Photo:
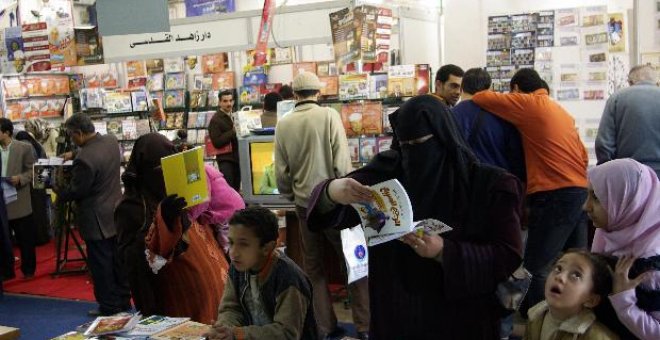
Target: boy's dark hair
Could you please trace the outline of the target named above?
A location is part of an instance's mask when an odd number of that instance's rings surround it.
[[[218,99],[221,100],[223,96],[231,96],[233,99],[234,95],[234,94],[232,90],[221,90],[218,95]]]
[[[592,269],[593,288],[592,289],[593,293],[599,295],[602,303],[612,291],[612,269],[609,265],[605,256],[598,254],[592,253],[586,250],[574,248],[575,249],[568,249],[557,258],[553,263],[554,266],[564,255],[571,254],[576,254],[581,256],[590,262]]]
[[[260,241],[260,245],[262,246],[269,242],[277,240],[279,235],[278,232],[278,220],[274,213],[268,209],[260,207],[250,207],[238,211],[233,215],[229,221],[229,225],[241,225],[252,230]]]
[[[95,128],[93,123],[91,119],[87,115],[78,113],[80,114],[75,114],[70,117],[65,123],[65,129],[73,131],[80,131],[84,134],[89,134],[95,132]]]
[[[295,94],[299,96],[301,98],[307,98],[315,95],[321,91],[317,90],[298,90],[300,91],[295,91]]]
[[[176,132],[178,138],[184,140],[187,138],[188,134],[186,129],[181,129],[177,130],[177,134]]]
[[[445,82],[449,79],[450,75],[453,75],[457,77],[463,77],[464,73],[464,71],[459,67],[453,64],[448,64],[441,67],[440,68],[436,74],[436,80],[440,80],[439,81],[444,83]]]
[[[277,102],[282,101],[282,97],[279,93],[275,92],[270,92],[264,96],[264,110],[267,111],[276,111],[277,107]]]
[[[529,68],[522,68],[515,73],[510,82],[510,90],[513,91],[514,89],[514,85],[518,85],[519,90],[524,93],[531,93],[537,90],[545,87],[544,82],[537,72],[533,69]]]
[[[292,87],[288,85],[284,85],[280,88],[279,93],[283,99],[284,100],[289,100],[294,98],[293,91]]]
[[[462,88],[465,93],[472,95],[483,90],[488,90],[491,86],[491,78],[487,71],[483,69],[479,68],[471,68],[464,73],[462,81]]]
[[[12,121],[6,118],[0,118],[0,131],[2,131],[3,133],[7,133],[10,135],[8,136],[13,136],[14,128]]]

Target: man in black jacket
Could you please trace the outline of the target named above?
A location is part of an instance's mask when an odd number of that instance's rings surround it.
[[[238,144],[233,121],[231,115],[234,104],[234,99],[232,91],[226,90],[219,93],[219,110],[214,115],[209,123],[208,132],[210,138],[213,145],[219,151],[216,155],[216,159],[219,171],[223,173],[224,177],[230,186],[240,193],[240,172],[238,150]]]
[[[76,214],[77,218],[76,223],[87,246],[88,265],[93,279],[95,297],[100,307],[98,311],[90,311],[90,315],[109,315],[130,309],[130,294],[126,278],[115,257],[117,246],[116,228],[114,224],[114,208],[121,197],[120,174],[120,149],[116,138],[113,134],[103,135],[97,134],[90,118],[81,114],[76,114],[65,122],[67,133],[73,142],[80,148],[74,158],[69,186],[62,188],[55,188],[59,198],[65,201],[75,201],[77,208]]]

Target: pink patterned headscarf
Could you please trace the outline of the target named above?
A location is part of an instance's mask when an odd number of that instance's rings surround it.
[[[608,223],[607,227],[597,229],[592,247],[592,252],[618,255],[616,256],[631,254],[637,257],[647,257],[660,254],[660,182],[655,172],[649,167],[631,159],[617,159],[595,167],[588,171],[589,180],[597,197],[607,212],[608,218]]]

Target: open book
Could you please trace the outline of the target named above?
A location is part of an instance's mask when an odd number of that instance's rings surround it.
[[[189,320],[189,317],[170,317],[157,315],[153,315],[138,322],[133,329],[123,335],[130,338],[135,337],[146,336],[150,336],[155,334],[172,328]]]
[[[352,204],[360,216],[362,226],[364,230],[364,234],[368,246],[373,246],[393,240],[415,231],[419,233],[420,237],[423,233],[434,234],[441,234],[452,230],[453,229],[440,221],[433,219],[427,219],[420,221],[413,221],[413,211],[411,202],[405,190],[399,181],[396,178],[370,186],[374,201],[368,204],[366,203]]]
[[[85,336],[96,336],[126,332],[130,330],[139,322],[141,315],[138,313],[135,314],[122,313],[111,316],[97,317],[94,321],[84,333]]]
[[[207,178],[203,159],[204,155],[204,151],[200,146],[195,148],[168,156],[161,159],[161,162],[167,195],[175,194],[186,199],[187,207],[195,206],[208,200],[209,196],[207,184]]]

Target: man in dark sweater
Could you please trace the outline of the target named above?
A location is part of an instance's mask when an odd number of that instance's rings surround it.
[[[485,70],[478,68],[472,68],[465,72],[462,81],[462,101],[452,109],[461,134],[466,142],[481,162],[503,168],[511,173],[524,183],[526,179],[524,156],[519,132],[512,124],[482,109],[471,100],[474,93],[491,88],[491,78]]]
[[[240,172],[238,150],[238,143],[233,121],[231,115],[234,104],[234,99],[232,91],[226,90],[219,93],[219,110],[214,115],[209,123],[208,132],[210,138],[213,145],[219,152],[216,156],[219,171],[222,172],[229,185],[238,192],[240,192]]]
[[[64,201],[76,201],[76,224],[86,245],[88,266],[92,275],[95,297],[100,306],[99,310],[90,311],[89,315],[110,315],[130,309],[130,293],[127,280],[115,257],[117,246],[116,228],[114,222],[114,208],[121,197],[120,174],[120,149],[116,138],[113,134],[103,135],[97,134],[90,118],[82,114],[75,114],[64,123],[72,142],[80,148],[76,154],[72,164],[70,181],[66,187],[55,187],[58,198]],[[71,158],[73,154],[67,154],[64,158]]]

